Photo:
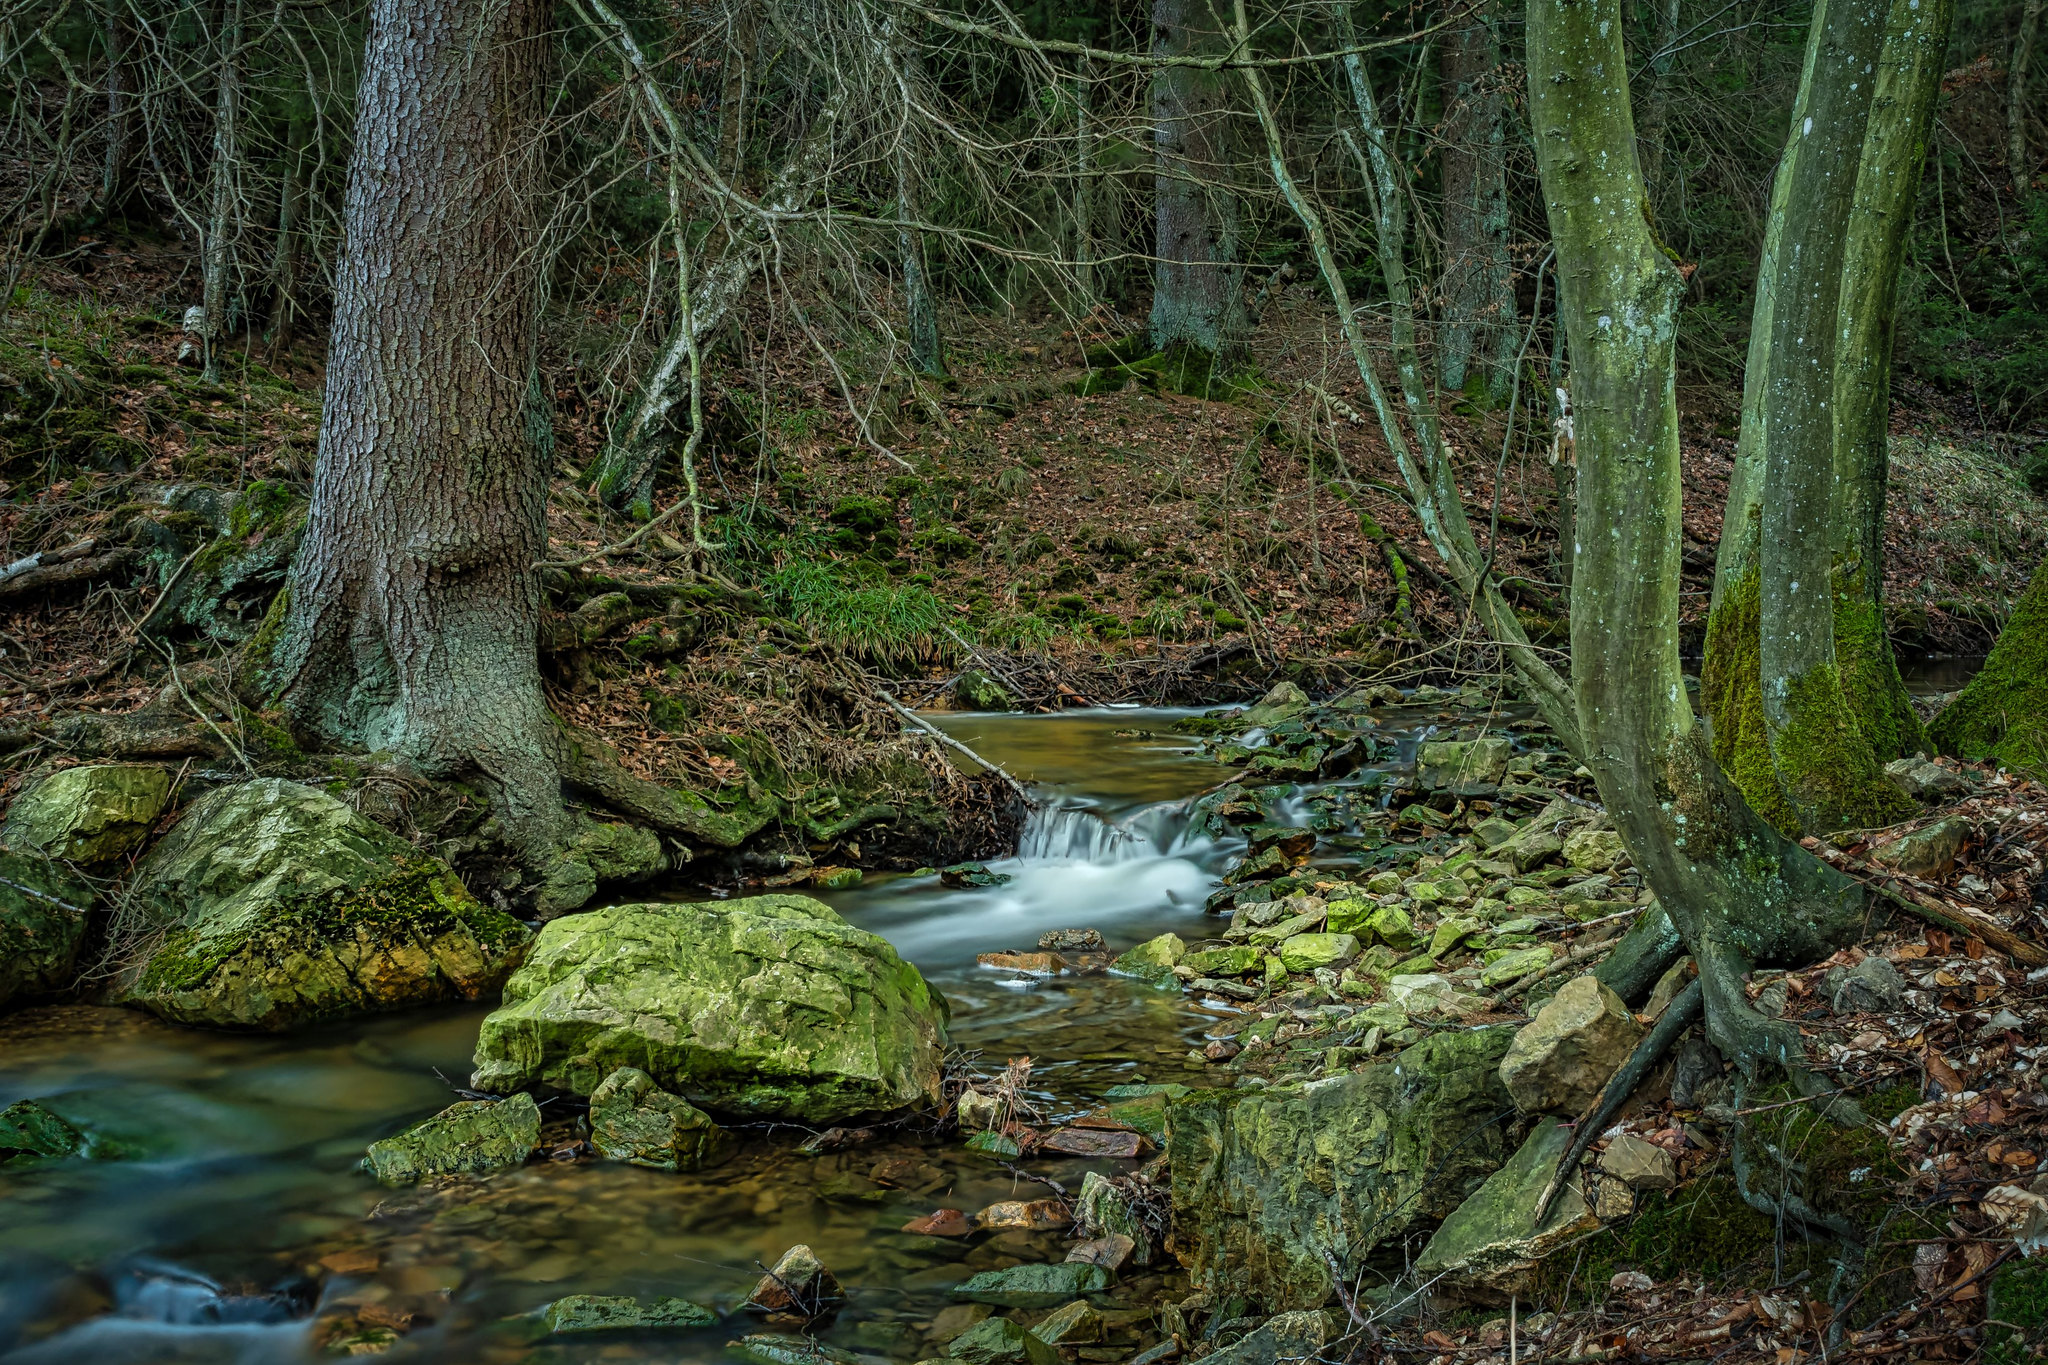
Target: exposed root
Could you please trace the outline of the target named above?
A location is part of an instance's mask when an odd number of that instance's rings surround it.
[[[1775,1198],[1753,1185],[1753,1167],[1745,1147],[1746,1126],[1738,1116],[1731,1129],[1731,1165],[1738,1193],[1749,1207],[1773,1219],[1781,1230],[1790,1226],[1805,1240],[1833,1239],[1859,1249],[1863,1242],[1862,1232],[1844,1218],[1817,1210],[1787,1184]],[[1767,1155],[1787,1174],[1803,1174],[1803,1167],[1768,1142],[1763,1143]],[[1738,1115],[1742,1107],[1743,1086],[1738,1082],[1735,1093]]]
[[[1701,983],[1696,979],[1675,997],[1629,1057],[1609,1081],[1591,1107],[1578,1122],[1573,1143],[1557,1167],[1538,1204],[1536,1226],[1541,1226],[1558,1194],[1590,1146],[1652,1068],[1700,1016],[1704,1005]]]
[[[1592,974],[1624,1000],[1632,1002],[1642,999],[1656,983],[1686,952],[1683,940],[1661,903],[1651,907],[1614,948],[1613,952]]]

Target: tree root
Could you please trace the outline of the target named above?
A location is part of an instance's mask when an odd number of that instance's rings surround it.
[[[1593,973],[1594,977],[1627,1002],[1639,1001],[1686,951],[1682,937],[1660,903],[1652,906],[1614,948],[1613,952]]]
[[[1788,1223],[1795,1224],[1803,1240],[1830,1238],[1860,1248],[1863,1242],[1862,1233],[1845,1219],[1817,1211],[1802,1196],[1788,1188],[1775,1198],[1752,1186],[1752,1169],[1744,1145],[1745,1126],[1738,1117],[1733,1126],[1731,1136],[1731,1165],[1738,1193],[1749,1207],[1771,1218],[1782,1230]],[[1784,1170],[1793,1171],[1801,1168],[1766,1142],[1768,1153]],[[1735,1094],[1738,1114],[1742,1107],[1742,1087],[1738,1084]]]
[[[1676,996],[1626,1061],[1610,1079],[1586,1114],[1578,1122],[1573,1143],[1558,1165],[1537,1206],[1535,1226],[1542,1226],[1554,1201],[1588,1149],[1645,1076],[1702,1013],[1704,997],[1700,982],[1696,980]]]

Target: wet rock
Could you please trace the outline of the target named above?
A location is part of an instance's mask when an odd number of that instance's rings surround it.
[[[918,1192],[930,1192],[951,1183],[947,1173],[929,1162],[907,1157],[896,1157],[882,1159],[869,1170],[868,1179],[876,1184]]]
[[[1319,1359],[1323,1348],[1336,1336],[1335,1322],[1329,1313],[1321,1311],[1297,1311],[1282,1314],[1269,1320],[1233,1344],[1202,1358],[1205,1365],[1274,1365]]]
[[[463,1173],[477,1173],[523,1164],[540,1138],[540,1113],[532,1097],[520,1092],[500,1101],[462,1101],[398,1134],[370,1144],[363,1166],[384,1184],[412,1183],[433,1176]]]
[[[1016,702],[1002,685],[980,670],[969,669],[963,671],[955,681],[952,690],[955,702],[967,711],[1008,712],[1016,710]]]
[[[0,1110],[0,1167],[24,1159],[59,1159],[87,1154],[90,1143],[88,1135],[36,1100],[21,1100]]]
[[[1310,972],[1318,968],[1340,966],[1356,958],[1361,950],[1358,940],[1350,934],[1320,933],[1301,933],[1284,940],[1280,945],[1280,958],[1287,971],[1294,973]]]
[[[1100,951],[1105,947],[1103,936],[1093,928],[1060,929],[1042,935],[1036,946],[1042,950],[1058,952],[1077,952]]]
[[[1676,1160],[1669,1151],[1634,1134],[1622,1133],[1610,1140],[1598,1163],[1599,1169],[1636,1189],[1669,1190],[1676,1187],[1678,1178]]]
[[[542,1318],[551,1333],[564,1335],[620,1331],[682,1330],[707,1326],[719,1321],[715,1312],[681,1298],[663,1297],[645,1304],[633,1298],[577,1294],[558,1299],[546,1307]]]
[[[1247,975],[1262,970],[1265,955],[1260,949],[1249,946],[1235,946],[1217,949],[1199,950],[1187,954],[1181,964],[1203,977]]]
[[[1504,737],[1490,736],[1479,740],[1424,742],[1417,750],[1417,782],[1426,789],[1459,791],[1497,787],[1506,776],[1512,753],[1512,743]]]
[[[1037,952],[1001,952],[985,953],[977,955],[977,965],[1039,976],[1057,975],[1069,966],[1064,957],[1054,952],[1041,951]]]
[[[1059,1129],[1046,1137],[1039,1147],[1040,1151],[1070,1156],[1122,1159],[1136,1158],[1144,1148],[1144,1138],[1139,1132],[1077,1127]]]
[[[484,1020],[476,1051],[475,1087],[499,1091],[543,1083],[585,1095],[621,1064],[643,1068],[660,1087],[715,1112],[821,1123],[870,1112],[900,1110],[939,1099],[945,1014],[944,1000],[882,938],[851,926],[821,902],[795,895],[770,895],[709,903],[620,905],[567,917],[545,925],[525,963],[506,985],[504,1006]]]
[[[138,867],[129,904],[144,922],[147,949],[123,974],[123,998],[177,1023],[278,1032],[356,1014],[482,997],[495,990],[517,963],[532,935],[518,920],[478,902],[443,861],[419,853],[326,792],[275,778],[223,788],[193,803]]]
[[[1120,1234],[1111,1234],[1077,1243],[1068,1250],[1066,1261],[1098,1265],[1113,1273],[1118,1272],[1133,1261],[1136,1245],[1131,1237]]]
[[[1502,1080],[1523,1113],[1555,1113],[1576,1116],[1586,1108],[1632,1051],[1643,1030],[1617,994],[1589,974],[1569,980],[1516,1035],[1501,1064]]]
[[[1586,829],[1576,832],[1563,842],[1562,853],[1567,865],[1595,873],[1608,873],[1627,859],[1627,852],[1619,832],[1607,829]]]
[[[1556,955],[1549,945],[1538,945],[1532,947],[1511,951],[1489,963],[1481,970],[1480,984],[1489,989],[1499,988],[1550,965]]]
[[[834,1311],[844,1297],[839,1282],[808,1245],[798,1244],[789,1248],[757,1282],[745,1306],[750,1311],[766,1314],[771,1320],[813,1321]]]
[[[1149,1265],[1154,1258],[1156,1250],[1150,1228],[1135,1212],[1125,1191],[1114,1181],[1092,1170],[1085,1175],[1075,1206],[1075,1224],[1084,1235],[1093,1238],[1120,1236],[1130,1241],[1130,1255],[1137,1265]]]
[[[1894,760],[1884,765],[1885,776],[1909,797],[1922,802],[1939,802],[1967,791],[1969,784],[1960,774],[1922,756]]]
[[[1057,1309],[1030,1329],[1032,1335],[1052,1346],[1074,1346],[1097,1343],[1103,1339],[1105,1328],[1101,1314],[1085,1300],[1076,1300]]]
[[[860,884],[864,876],[863,871],[858,868],[837,866],[820,866],[812,870],[809,880],[811,885],[821,890],[838,890],[851,888]]]
[[[970,1088],[963,1091],[956,1102],[956,1117],[960,1127],[971,1130],[998,1130],[1006,1123],[1008,1106],[1000,1097]]]
[[[1893,836],[1881,832],[1869,853],[1873,860],[1906,875],[1923,878],[1939,877],[1950,871],[1973,831],[1971,823],[1962,816],[1949,816],[1920,829]]]
[[[91,886],[51,859],[0,852],[0,1008],[17,997],[33,997],[63,990],[72,983],[77,957],[85,935],[94,895]]]
[[[927,1335],[934,1340],[941,1343],[949,1342],[971,1327],[992,1315],[994,1309],[984,1304],[967,1303],[949,1305],[936,1314]]]
[[[1538,1202],[1571,1144],[1573,1129],[1553,1118],[1545,1118],[1510,1159],[1443,1221],[1415,1263],[1419,1278],[1435,1281],[1438,1290],[1489,1299],[1528,1294],[1539,1262],[1549,1252],[1600,1224],[1573,1183],[1567,1182],[1540,1227],[1535,1218]]]
[[[1110,1272],[1100,1265],[1076,1262],[1029,1264],[979,1273],[953,1289],[957,1297],[1004,1307],[1023,1308],[1053,1307],[1080,1296],[1106,1289],[1111,1281]]]
[[[1308,855],[1316,845],[1318,835],[1312,830],[1303,828],[1270,824],[1256,824],[1245,830],[1249,852],[1258,853],[1275,848],[1290,859],[1299,859]]]
[[[1905,983],[1901,975],[1889,960],[1880,956],[1869,956],[1853,966],[1838,966],[1830,969],[1824,977],[1824,988],[1835,1012],[1839,1014],[1867,1012],[1886,1013],[1898,1010],[1902,1003]]]
[[[905,1224],[900,1231],[917,1235],[948,1237],[966,1237],[975,1227],[963,1210],[952,1209],[940,1209]]]
[[[950,1358],[967,1362],[971,1365],[1058,1365],[1060,1358],[1053,1346],[1033,1335],[1013,1320],[990,1316],[952,1340],[946,1349]]]
[[[1197,1091],[1173,1103],[1167,1142],[1177,1253],[1198,1287],[1245,1295],[1270,1306],[1319,1305],[1332,1293],[1330,1255],[1348,1271],[1378,1245],[1450,1212],[1471,1184],[1497,1168],[1510,1151],[1502,1116],[1512,1105],[1498,1071],[1513,1030],[1499,1026],[1437,1033],[1385,1062],[1310,1084],[1253,1091]]]
[[[1109,969],[1113,974],[1135,977],[1162,988],[1178,989],[1178,981],[1172,970],[1186,956],[1186,944],[1178,935],[1168,932],[1138,945],[1116,958]]]
[[[975,1215],[975,1225],[986,1231],[1020,1230],[1037,1231],[1069,1227],[1074,1220],[1060,1200],[1049,1198],[1029,1201],[1002,1201],[984,1208]]]
[[[1261,852],[1248,855],[1225,873],[1222,879],[1225,885],[1233,886],[1280,877],[1291,871],[1296,862],[1277,848],[1269,848]]]
[[[686,1101],[659,1089],[648,1074],[635,1068],[619,1068],[603,1081],[590,1096],[589,1120],[592,1146],[604,1157],[646,1167],[681,1172],[698,1171],[724,1162],[736,1151],[737,1141],[707,1116]]]
[[[748,1334],[733,1344],[742,1356],[758,1365],[872,1365],[871,1360],[842,1349],[830,1346],[811,1337],[779,1334]]]
[[[87,864],[112,861],[141,843],[169,801],[170,776],[160,767],[128,764],[103,764],[73,767],[55,772],[15,798],[0,829],[0,846],[18,853]]]
[[[1311,701],[1298,685],[1284,681],[1277,684],[1254,706],[1241,717],[1241,723],[1247,728],[1268,727],[1297,715],[1309,707]]]
[[[965,1149],[999,1160],[1010,1160],[1022,1155],[1022,1148],[1018,1141],[1005,1133],[996,1131],[977,1132],[964,1143]]]
[[[966,862],[940,869],[939,876],[942,884],[955,889],[1002,886],[1011,880],[1010,875],[991,871],[982,863]]]

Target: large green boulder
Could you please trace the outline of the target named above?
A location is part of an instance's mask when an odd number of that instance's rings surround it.
[[[503,1006],[483,1021],[472,1084],[496,1093],[542,1084],[586,1095],[619,1066],[638,1068],[662,1088],[718,1113],[821,1123],[873,1112],[895,1111],[939,1099],[945,1030],[945,1003],[884,939],[848,924],[826,905],[802,895],[772,895],[718,902],[617,905],[548,923],[506,987]]]
[[[61,990],[70,984],[93,898],[92,888],[50,859],[0,852],[0,1007],[18,996],[42,995]]]
[[[1331,1258],[1349,1275],[1375,1247],[1455,1209],[1513,1150],[1513,1106],[1498,1069],[1514,1032],[1510,1025],[1436,1033],[1380,1065],[1307,1084],[1253,1092],[1197,1090],[1169,1108],[1167,1141],[1176,1247],[1198,1287],[1247,1296],[1273,1310],[1306,1309],[1324,1304],[1333,1290]]]
[[[114,860],[142,841],[169,801],[170,778],[161,767],[129,764],[102,764],[63,768],[16,797],[0,830],[0,845],[15,852],[90,864]]]
[[[138,868],[130,904],[146,930],[124,976],[125,998],[177,1023],[277,1032],[350,1015],[484,996],[504,981],[532,937],[516,919],[479,903],[443,861],[420,853],[323,791],[275,778],[226,787],[193,804]]]

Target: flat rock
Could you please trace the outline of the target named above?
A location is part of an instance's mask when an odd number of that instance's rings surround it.
[[[1350,933],[1300,933],[1281,942],[1279,949],[1280,959],[1289,972],[1298,973],[1310,972],[1317,968],[1340,966],[1355,959],[1360,951],[1359,941]]]
[[[907,1109],[939,1099],[945,1015],[944,1000],[880,936],[855,928],[822,903],[798,895],[771,895],[697,904],[662,903],[614,906],[562,918],[544,926],[524,966],[506,984],[504,1006],[484,1020],[477,1047],[474,1086],[496,1092],[542,1083],[584,1095],[620,1065],[644,1070],[661,1088],[715,1113],[827,1123],[861,1114]]]
[[[395,1135],[370,1144],[363,1166],[385,1184],[410,1183],[433,1176],[481,1172],[523,1164],[539,1139],[540,1113],[532,1096],[520,1092],[500,1101],[461,1101]]]
[[[1527,1297],[1539,1262],[1549,1252],[1600,1224],[1573,1183],[1567,1182],[1539,1227],[1534,1216],[1540,1197],[1572,1143],[1572,1129],[1554,1118],[1545,1118],[1510,1159],[1442,1222],[1414,1265],[1417,1275],[1442,1290],[1485,1299],[1504,1299],[1513,1293]]]
[[[1563,842],[1562,855],[1569,866],[1596,873],[1608,873],[1627,859],[1626,847],[1618,831],[1603,829],[1585,829],[1574,833]]]
[[[842,1299],[842,1289],[835,1277],[808,1244],[798,1244],[787,1249],[772,1267],[757,1282],[745,1306],[750,1311],[762,1313],[772,1318],[809,1322],[826,1313]]]
[[[1512,744],[1506,737],[1489,736],[1472,741],[1432,741],[1421,744],[1417,752],[1417,782],[1426,789],[1459,791],[1469,788],[1495,788],[1505,778],[1512,755]]]
[[[948,1357],[975,1365],[1057,1365],[1061,1357],[1052,1345],[1031,1333],[1010,1318],[989,1317],[969,1328],[950,1342],[947,1347]]]
[[[1082,1295],[1106,1289],[1111,1281],[1110,1271],[1099,1265],[1077,1262],[1029,1264],[979,1273],[952,1290],[956,1297],[1005,1307],[1022,1308],[1051,1308]]]
[[[1060,1199],[1048,1198],[1029,1201],[1002,1201],[985,1207],[976,1214],[974,1221],[979,1228],[990,1231],[1013,1230],[1038,1231],[1069,1227],[1074,1219]]]
[[[1583,1111],[1631,1052],[1643,1031],[1618,995],[1589,974],[1569,980],[1516,1035],[1500,1065],[1502,1079],[1517,1105],[1526,1113],[1555,1113],[1575,1116]]]
[[[681,1298],[663,1297],[645,1303],[633,1298],[581,1294],[565,1296],[551,1303],[543,1313],[543,1320],[553,1334],[576,1334],[622,1331],[684,1330],[712,1325],[719,1320],[713,1311]]]
[[[524,954],[532,934],[517,920],[476,900],[444,861],[421,854],[324,791],[279,779],[260,779],[220,789],[193,803],[138,867],[128,904],[145,931],[144,951],[121,975],[123,999],[177,1023],[276,1032],[364,1013],[484,997],[497,989]],[[499,1093],[521,1087],[509,1084],[477,1087]]]
[[[1967,791],[1969,784],[1960,774],[1936,762],[1920,757],[1896,759],[1884,765],[1885,776],[1909,797],[1922,802],[1938,802]]]
[[[724,1162],[736,1151],[737,1141],[705,1114],[681,1098],[659,1089],[647,1073],[634,1068],[620,1068],[603,1081],[590,1097],[589,1120],[592,1146],[605,1158],[676,1172],[698,1171]]]
[[[1095,1129],[1080,1127],[1058,1129],[1046,1137],[1039,1147],[1040,1151],[1071,1156],[1129,1159],[1139,1156],[1144,1146],[1143,1135],[1133,1130]]]
[[[1677,1186],[1678,1174],[1676,1160],[1668,1150],[1631,1133],[1622,1133],[1611,1139],[1598,1160],[1599,1169],[1636,1189],[1669,1190]]]
[[[1238,1341],[1203,1358],[1204,1365],[1279,1365],[1291,1362],[1314,1361],[1336,1334],[1332,1315],[1322,1311],[1296,1311],[1278,1315],[1246,1335]]]
[[[1974,831],[1971,823],[1962,816],[1949,816],[1919,829],[1895,835],[1883,831],[1876,837],[1869,854],[1872,860],[1906,875],[1923,878],[1939,877],[1952,870],[1957,857]]]
[[[963,1237],[969,1235],[975,1228],[965,1211],[947,1208],[939,1210],[912,1220],[904,1225],[900,1231],[918,1235],[949,1237]]]
[[[1085,1300],[1075,1300],[1056,1309],[1030,1329],[1031,1334],[1052,1346],[1074,1346],[1097,1343],[1103,1339],[1105,1328],[1101,1314]]]
[[[170,777],[161,767],[136,764],[97,764],[59,770],[15,798],[0,829],[0,846],[16,852],[88,865],[117,859],[143,841],[169,801]]]

